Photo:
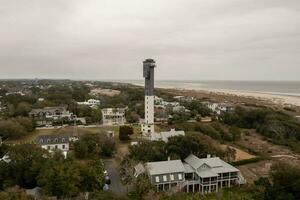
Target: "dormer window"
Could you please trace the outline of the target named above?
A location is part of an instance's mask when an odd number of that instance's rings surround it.
[[[62,142],[65,142],[65,138],[62,138]]]
[[[47,139],[47,143],[50,143],[51,140],[49,139]]]
[[[57,137],[55,140],[56,144],[58,141]]]
[[[39,139],[41,140],[38,142],[43,143],[43,139]]]

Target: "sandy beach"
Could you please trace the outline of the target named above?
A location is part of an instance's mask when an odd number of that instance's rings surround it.
[[[300,95],[298,94],[290,94],[284,93],[286,94],[274,93],[266,92],[246,91],[242,91],[223,89],[216,89],[202,88],[196,87],[199,85],[187,84],[178,84],[174,85],[170,84],[166,84],[160,85],[159,83],[156,87],[156,88],[165,89],[171,89],[180,91],[186,94],[187,90],[191,93],[195,93],[211,95],[216,94],[214,95],[225,96],[231,96],[240,97],[244,99],[248,98],[251,99],[255,99],[259,101],[261,101],[270,102],[278,105],[285,106],[291,105],[298,106],[300,107]],[[138,83],[132,83],[132,84],[143,87],[145,85]]]

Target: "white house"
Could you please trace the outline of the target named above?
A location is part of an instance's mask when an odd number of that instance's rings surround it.
[[[161,141],[168,142],[168,140],[170,137],[179,136],[185,136],[185,132],[183,131],[177,131],[174,129],[169,130],[171,131],[156,133],[152,133],[151,136],[151,141]]]
[[[124,125],[126,121],[125,114],[126,109],[124,108],[104,108],[106,109],[102,109],[102,117],[103,125]]]
[[[82,105],[86,105],[92,108],[98,108],[100,105],[100,100],[93,99],[89,99],[89,100],[82,102],[77,102],[77,104]]]
[[[43,136],[39,136],[36,140],[36,143],[41,146],[41,148],[48,150],[50,152],[54,151],[55,150],[60,150],[64,152],[68,152],[69,150],[69,136],[55,135],[41,135]]]
[[[149,162],[145,164],[145,170],[148,175],[150,179],[151,184],[155,186],[159,190],[165,191],[168,190],[172,190],[176,192],[181,190],[185,190],[187,192],[191,192],[208,193],[217,192],[223,188],[229,188],[236,185],[245,184],[246,182],[241,173],[240,170],[225,162],[218,157],[209,157],[201,159],[193,155],[189,155],[184,161],[178,160],[173,160],[154,162]]]

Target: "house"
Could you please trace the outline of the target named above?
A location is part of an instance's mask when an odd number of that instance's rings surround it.
[[[185,181],[184,175],[185,173],[185,169],[183,164],[181,160],[167,160],[169,161],[151,162],[146,163],[146,171],[150,179],[151,184],[153,185],[159,190],[165,191],[171,189],[172,187],[176,187],[183,184]]]
[[[67,118],[72,119],[74,114],[68,111],[67,111],[66,107],[60,106],[62,107],[46,107],[42,109],[32,109],[32,111],[28,113],[30,117],[37,118],[43,120],[54,120],[62,118]]]
[[[56,150],[60,150],[64,152],[68,152],[69,150],[69,136],[57,135],[41,135],[43,136],[39,136],[36,140],[36,143],[41,146],[41,148],[45,149],[51,152],[51,151]]]
[[[172,110],[174,113],[189,112],[191,111],[187,109],[183,106],[176,106],[175,107],[174,106]]]
[[[102,117],[103,125],[124,125],[126,121],[125,114],[126,109],[124,108],[104,108],[106,109],[102,109]]]
[[[154,96],[154,101],[155,105],[162,105],[163,101],[164,101],[163,98],[157,97],[159,96]]]
[[[151,141],[163,141],[167,143],[169,138],[171,137],[180,136],[185,136],[185,132],[183,131],[177,131],[174,129],[169,130],[171,131],[156,133],[152,133],[151,136]]]
[[[224,112],[230,112],[234,110],[234,106],[232,104],[228,103],[209,103],[205,104],[207,105],[209,109],[213,111],[215,113],[219,115]]]
[[[77,102],[77,104],[82,105],[86,105],[92,108],[98,108],[100,105],[100,100],[93,99],[89,99],[89,100],[82,102]]]
[[[223,188],[231,187],[236,185],[245,184],[245,180],[242,175],[238,169],[225,162],[218,157],[210,157],[208,154],[207,158],[203,158],[201,159],[192,154],[183,161],[179,160],[172,160],[156,162],[149,162],[145,164],[146,173],[147,173],[150,179],[151,184],[155,186],[159,190],[165,191],[168,190],[179,191],[184,189],[186,192],[190,192],[209,193],[216,192]]]
[[[159,105],[155,105],[154,108],[154,121],[157,122],[166,122],[168,119],[168,112],[164,106]]]
[[[203,122],[212,122],[212,117],[200,117],[200,121]]]
[[[39,103],[40,102],[42,102],[46,99],[42,98],[38,98]]]
[[[194,97],[186,96],[174,96],[173,98],[178,101],[181,102],[190,102],[194,100]]]

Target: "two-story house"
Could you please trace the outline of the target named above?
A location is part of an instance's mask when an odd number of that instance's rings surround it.
[[[124,125],[126,121],[125,114],[126,109],[124,108],[105,108],[103,109],[102,110],[102,117],[103,125]]]
[[[154,185],[158,190],[162,190],[163,191],[171,189],[173,187],[177,187],[184,183],[185,179],[185,169],[181,160],[171,160],[167,161],[155,162],[150,162],[146,163],[146,169],[150,179],[152,185]]]
[[[145,164],[145,170],[149,177],[152,184],[159,190],[173,190],[177,191],[184,190],[187,192],[194,192],[207,193],[216,192],[223,188],[230,187],[237,185],[244,184],[245,180],[239,170],[231,165],[225,162],[218,157],[209,157],[201,159],[193,155],[189,155],[184,161],[178,160],[172,160],[156,162],[150,162]]]

